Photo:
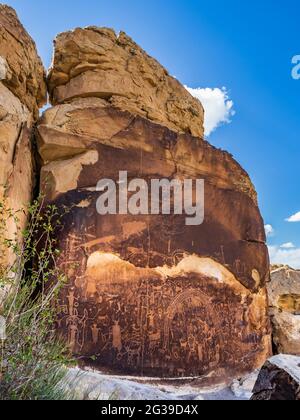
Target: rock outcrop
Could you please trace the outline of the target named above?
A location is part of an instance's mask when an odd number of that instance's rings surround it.
[[[170,377],[209,377],[210,381],[232,378],[261,366],[270,354],[270,332],[267,311],[266,282],[269,278],[269,263],[263,224],[257,204],[256,193],[247,174],[228,153],[216,149],[203,140],[203,107],[179,83],[123,33],[118,36],[111,30],[92,27],[59,35],[55,43],[54,61],[48,79],[51,100],[54,106],[45,112],[36,130],[41,161],[41,184],[48,200],[59,207],[72,205],[57,236],[62,253],[59,263],[70,281],[60,296],[58,328],[65,336],[72,351],[99,367],[130,374]],[[203,179],[205,184],[205,219],[201,226],[186,226],[186,215],[136,214],[99,215],[95,207],[99,196],[96,186],[100,179],[119,181],[120,171],[128,171],[128,182],[141,177],[150,187],[152,179]]]
[[[53,63],[49,76],[49,89],[51,102],[55,105],[78,98],[89,97],[102,98],[112,105],[161,124],[171,129],[199,137],[203,136],[203,126],[204,112],[201,103],[193,98],[175,78],[169,76],[168,72],[155,60],[149,56],[122,31],[118,36],[112,29],[89,27],[84,29],[77,28],[73,31],[60,34],[55,41],[55,47]]]
[[[40,109],[46,102],[46,96],[47,90],[45,80],[45,72],[41,60],[38,55],[35,44],[18,19],[15,11],[7,5],[0,5],[0,74],[2,84],[8,88],[33,115],[37,119]]]
[[[287,355],[277,355],[267,361],[261,370],[254,388],[252,400],[263,400],[300,401],[300,358],[295,356]]]
[[[276,350],[280,353],[295,355],[300,355],[300,271],[286,266],[275,267],[271,272],[271,281],[268,285],[270,312],[273,329],[273,339]]]
[[[33,123],[38,118],[38,108],[46,103],[46,86],[44,70],[40,59],[37,54],[36,48],[34,43],[19,21],[14,10],[7,6],[0,4],[0,203],[5,202],[5,207],[17,212],[31,201],[34,182],[34,161],[31,144]],[[14,239],[17,229],[15,222],[11,219],[2,221],[7,229],[8,238]],[[18,216],[20,220],[20,228],[24,226],[26,216],[21,212]],[[1,263],[7,261],[6,252],[1,250]],[[13,256],[8,256],[10,262]],[[6,217],[3,213],[1,219]]]
[[[112,401],[116,400],[125,401],[135,401],[139,400],[146,401],[211,401],[220,400],[224,401],[243,400],[249,400],[253,393],[239,391],[236,396],[231,389],[222,385],[215,387],[203,389],[195,384],[193,380],[188,382],[174,381],[170,383],[158,383],[157,379],[119,377],[114,375],[106,375],[96,371],[85,371],[78,368],[68,369],[65,377],[58,385],[59,392],[73,400],[98,401]],[[253,384],[251,390],[253,389]]]

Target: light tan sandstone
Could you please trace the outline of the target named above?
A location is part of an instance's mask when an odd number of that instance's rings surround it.
[[[26,213],[19,211],[28,205],[32,197],[32,193],[35,182],[34,169],[34,159],[32,151],[32,131],[33,125],[38,116],[38,110],[46,101],[46,92],[45,73],[34,43],[18,19],[14,10],[7,6],[0,4],[0,203],[17,214],[20,222],[18,226],[13,219],[8,217],[8,211],[1,215],[1,221],[2,243],[4,237],[13,240],[20,237],[19,232],[26,224]],[[10,265],[14,259],[13,252],[2,247],[0,251],[0,264]],[[6,229],[5,234],[2,228]]]
[[[203,137],[203,128],[204,110],[199,101],[192,97],[186,89],[174,78],[154,59],[147,54],[128,36],[123,31],[118,35],[111,29],[92,27],[82,29],[78,28],[73,31],[60,34],[55,41],[55,50],[53,64],[48,77],[50,96],[53,105],[64,103],[79,97],[96,97],[104,99],[112,105],[155,122],[160,123],[173,130],[191,134],[198,137]]]
[[[37,53],[35,44],[20,22],[14,10],[8,6],[0,4],[0,79],[4,85],[10,89],[17,98],[37,117],[38,113],[38,109],[44,105],[46,101],[46,86],[44,80],[44,68],[40,59]]]
[[[273,326],[273,340],[278,352],[286,354],[300,355],[300,271],[286,266],[279,267],[275,267],[271,272],[271,281],[268,285],[269,300],[271,317]]]

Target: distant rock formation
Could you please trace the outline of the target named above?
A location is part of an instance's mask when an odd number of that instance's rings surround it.
[[[300,357],[288,355],[278,355],[273,357],[265,363],[259,375],[253,391],[254,393],[252,400],[298,401],[300,401]]]
[[[31,201],[34,180],[34,161],[32,153],[32,127],[37,118],[39,113],[38,109],[46,103],[46,97],[47,93],[44,69],[36,50],[35,44],[20,23],[14,10],[8,6],[0,5],[0,202],[6,201],[6,207],[19,211]],[[5,220],[9,238],[14,239],[16,231],[16,226],[14,222]],[[1,263],[12,259],[13,255],[8,256],[6,251],[1,250]],[[20,227],[24,226],[26,216],[20,213]]]
[[[45,112],[37,127],[38,146],[41,159],[41,185],[49,201],[59,206],[74,204],[69,214],[64,217],[64,228],[57,233],[62,254],[59,263],[70,281],[60,296],[58,328],[65,336],[73,352],[99,367],[128,374],[169,377],[204,376],[216,381],[230,378],[261,366],[270,354],[271,345],[265,282],[269,279],[269,262],[263,223],[257,204],[256,193],[247,174],[230,155],[213,147],[203,140],[203,107],[186,90],[124,33],[117,36],[112,30],[92,27],[61,34],[56,39],[53,65],[49,73],[48,84],[53,107]],[[99,195],[95,186],[100,179],[119,180],[119,171],[128,171],[128,180],[143,178],[150,184],[151,179],[205,179],[205,222],[199,226],[185,226],[185,215],[136,215],[124,214],[100,216],[95,209]]]
[[[270,312],[273,329],[273,339],[276,350],[280,353],[296,355],[300,355],[300,270],[295,270],[287,266],[280,266],[278,267],[273,267],[271,273],[271,281],[268,285]]]

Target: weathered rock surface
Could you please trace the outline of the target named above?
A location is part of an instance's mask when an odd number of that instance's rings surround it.
[[[7,6],[0,5],[0,202],[5,201],[5,207],[18,211],[31,201],[33,185],[35,181],[33,172],[34,164],[31,145],[32,129],[33,124],[38,114],[38,107],[43,105],[46,100],[46,86],[43,67],[36,51],[35,45],[19,21],[14,10]],[[3,221],[7,229],[8,238],[15,240],[16,226],[13,221],[1,220],[3,227]],[[26,216],[21,212],[18,216],[20,220],[20,227],[24,226]],[[1,250],[1,263],[6,261],[7,252]],[[8,256],[9,261],[14,256]]]
[[[168,400],[175,401],[180,401],[233,400],[249,400],[243,395],[238,397],[227,387],[223,385],[213,388],[202,389],[192,384],[182,383],[175,381],[169,384],[159,384],[157,380],[150,380],[146,378],[129,378],[105,375],[99,372],[84,371],[78,368],[68,370],[66,376],[59,385],[60,389],[73,400],[88,400],[92,401],[109,400],[134,401],[138,400],[149,401],[155,400],[160,401]]]
[[[271,272],[271,281],[268,285],[270,311],[273,328],[273,339],[276,350],[280,353],[295,355],[300,355],[300,271],[291,269],[290,267],[284,266],[273,269]]]
[[[249,374],[244,377],[240,378],[234,380],[230,387],[235,397],[241,400],[250,400],[253,395],[253,390],[257,380],[260,370],[255,370],[255,371]]]
[[[80,97],[96,97],[104,99],[112,105],[129,112],[134,115],[139,115],[155,122],[160,123],[173,130],[191,134],[199,137],[203,137],[203,125],[204,113],[202,105],[187,92],[185,88],[174,78],[169,76],[168,72],[155,60],[148,55],[122,31],[118,36],[112,29],[89,27],[85,29],[78,28],[73,31],[60,34],[55,41],[55,51],[53,63],[49,76],[49,86],[50,96],[53,106]]]
[[[53,108],[46,111],[39,123],[37,133],[41,164],[41,185],[49,200],[59,206],[74,204],[64,219],[64,227],[57,234],[62,255],[59,263],[70,280],[60,298],[58,328],[65,336],[72,351],[97,367],[129,374],[163,377],[201,377],[203,382],[227,380],[261,366],[270,354],[270,333],[267,309],[266,282],[269,278],[269,264],[263,222],[258,209],[255,190],[247,174],[228,153],[216,149],[200,138],[203,133],[203,114],[201,104],[191,97],[178,82],[168,76],[159,64],[149,57],[124,34],[117,36],[110,29],[87,28],[60,35],[56,40],[53,66],[48,79]],[[100,216],[95,209],[99,195],[95,186],[100,179],[119,180],[119,171],[128,171],[128,181],[142,177],[150,186],[151,179],[205,179],[205,222],[198,226],[186,226],[186,215],[140,215],[123,214]]]
[[[266,362],[261,371],[253,391],[254,393],[252,400],[273,400],[294,401],[296,400],[300,401],[300,357],[289,355],[277,355],[272,358],[267,362]]]
[[[27,108],[36,118],[38,115],[38,111],[46,102],[46,85],[44,79],[45,74],[44,68],[36,50],[35,44],[20,22],[14,10],[8,6],[4,5],[0,5],[0,80]]]

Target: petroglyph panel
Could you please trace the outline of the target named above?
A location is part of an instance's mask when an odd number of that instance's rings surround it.
[[[117,373],[163,377],[168,378],[213,375],[223,378],[235,373],[251,370],[253,366],[253,354],[261,363],[269,349],[266,309],[267,299],[263,288],[255,292],[242,285],[225,260],[227,254],[217,247],[210,257],[204,257],[207,253],[197,255],[193,248],[204,249],[205,243],[201,236],[201,227],[197,227],[192,240],[191,233],[196,227],[185,227],[185,216],[133,216],[129,215],[99,216],[96,211],[97,192],[75,192],[56,203],[60,206],[63,202],[72,200],[75,204],[70,213],[65,216],[64,229],[58,236],[62,253],[60,263],[69,280],[60,297],[58,312],[58,330],[63,334],[72,352],[88,364]],[[253,269],[245,267],[251,278]],[[184,246],[189,236],[190,249]]]
[[[156,102],[160,95],[152,81],[146,95],[140,95],[134,87],[134,97],[128,97],[128,86],[119,86],[113,70],[115,61],[121,63],[117,54],[124,48],[117,45],[107,56],[110,62],[105,67],[92,72],[90,67],[82,76],[76,70],[85,68],[82,53],[90,39],[97,39],[97,48],[93,50],[99,64],[103,62],[101,42],[105,50],[116,41],[111,31],[95,29],[64,34],[56,44],[55,59],[49,77],[50,95],[56,105],[44,113],[37,128],[37,140],[41,161],[41,180],[46,199],[61,208],[63,204],[72,207],[63,222],[63,228],[57,232],[58,246],[62,252],[59,264],[68,277],[68,283],[60,295],[58,329],[75,355],[87,364],[114,372],[128,374],[178,378],[186,376],[216,378],[221,381],[249,372],[262,365],[270,353],[270,333],[265,286],[269,276],[269,261],[263,222],[257,204],[257,195],[248,175],[229,154],[192,135],[196,133],[191,122],[195,121],[201,133],[203,129],[202,113],[196,114],[188,104],[188,113],[180,105],[184,96],[178,99],[176,84],[167,83],[167,109],[164,94],[157,108]],[[153,216],[111,215],[100,216],[96,210],[98,180],[109,179],[118,184],[120,171],[127,171],[129,181],[138,178],[147,182],[149,188],[152,179],[205,180],[205,222],[198,226],[186,226],[186,215]],[[64,42],[76,36],[76,48]],[[102,89],[108,79],[111,83],[109,92]],[[127,45],[128,38],[121,35],[120,40]],[[77,69],[70,67],[70,56]],[[66,72],[62,75],[60,63]],[[160,115],[153,115],[154,108]]]
[[[244,296],[238,296],[226,283],[220,283],[217,279],[196,273],[183,274],[173,277],[164,277],[156,270],[137,268],[113,255],[95,253],[88,258],[86,270],[66,289],[65,297],[61,301],[60,328],[68,332],[68,343],[74,354],[96,357],[97,364],[101,366],[110,366],[119,371],[126,371],[132,374],[166,376],[200,376],[208,373],[213,369],[234,367],[236,358],[245,356],[245,364],[253,349],[259,350],[261,335],[247,327],[248,307]]]

